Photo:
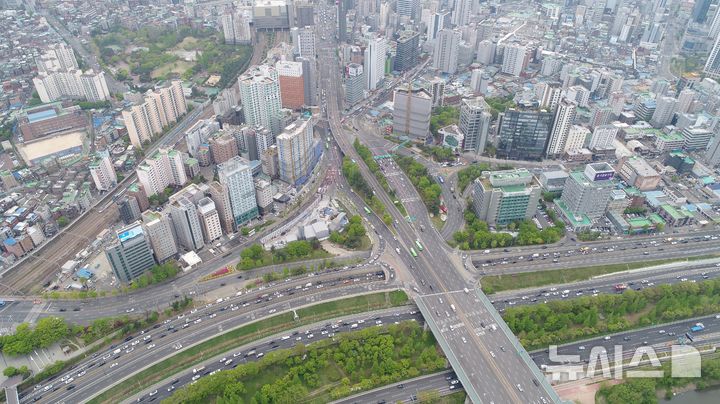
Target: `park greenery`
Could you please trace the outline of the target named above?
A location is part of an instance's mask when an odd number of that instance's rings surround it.
[[[428,146],[421,143],[416,145],[423,153],[432,157],[435,161],[440,162],[451,162],[455,160],[455,155],[453,149],[448,147],[434,146]]]
[[[387,223],[386,219],[391,217],[386,212],[385,207],[379,199],[374,195],[372,190],[363,177],[357,164],[346,156],[343,160],[342,169],[343,174],[352,188],[363,200],[378,216],[383,215],[383,221]]]
[[[601,233],[596,231],[587,230],[583,230],[583,231],[577,233],[577,239],[580,241],[588,242],[589,241],[594,241],[598,239],[601,235]]]
[[[30,369],[25,365],[23,365],[19,368],[16,368],[12,366],[7,366],[3,371],[3,375],[7,377],[12,377],[18,375],[20,375],[24,378],[30,375],[31,373]]]
[[[484,171],[490,171],[490,165],[486,163],[479,163],[477,164],[473,164],[459,171],[458,172],[458,189],[462,194],[468,185],[472,183],[475,179],[480,177]]]
[[[286,244],[284,248],[277,249],[273,247],[270,251],[266,251],[261,244],[254,244],[240,252],[241,260],[237,265],[237,270],[247,270],[264,266],[291,262],[308,259],[326,258],[330,256],[321,246],[318,240],[314,239],[309,241],[302,240],[292,241]]]
[[[430,120],[430,131],[434,136],[438,136],[438,130],[446,126],[458,123],[459,114],[459,110],[457,107],[449,106],[434,108]]]
[[[389,185],[386,178],[382,173],[379,165],[373,157],[372,153],[367,146],[360,143],[358,138],[356,138],[353,144],[355,149],[365,163],[368,168],[373,174],[386,192],[391,193],[393,192]]]
[[[427,168],[409,156],[395,156],[394,158],[398,165],[404,172],[415,187],[428,210],[431,214],[436,215],[439,213],[440,203],[440,198],[442,191],[441,187],[432,177],[428,172]]]
[[[57,222],[58,227],[62,228],[68,225],[70,221],[65,215],[58,217]]]
[[[312,400],[326,402],[350,395],[354,392],[365,390],[444,369],[445,360],[440,354],[431,331],[425,331],[414,321],[384,327],[371,327],[355,332],[343,334],[334,338],[309,345],[299,344],[292,348],[269,353],[260,361],[243,364],[234,369],[223,371],[200,379],[194,384],[178,390],[172,397],[172,401],[188,403],[220,402],[226,403],[235,402],[278,403]]]
[[[720,311],[720,280],[710,280],[696,283],[684,282],[671,285],[663,285],[637,291],[630,289],[621,294],[604,294],[567,300],[554,300],[544,304],[515,307],[506,310],[503,317],[512,331],[516,334],[525,348],[529,350],[591,337],[624,331],[636,328],[707,315]]]
[[[153,266],[145,273],[132,281],[131,288],[136,289],[143,288],[153,284],[157,284],[169,279],[173,278],[178,274],[179,270],[177,264],[173,261],[169,261],[162,264]]]
[[[466,210],[464,214],[466,225],[465,229],[458,231],[453,234],[453,241],[458,245],[460,249],[467,250],[494,248],[501,248],[513,245],[520,245],[518,246],[530,245],[547,244],[557,242],[562,236],[565,229],[561,226],[553,226],[540,230],[532,221],[527,220],[512,222],[507,225],[507,229],[518,234],[514,237],[508,232],[491,232],[487,223],[478,219],[474,212],[470,210]]]
[[[349,222],[345,229],[341,232],[335,231],[330,234],[329,240],[334,243],[338,244],[350,249],[355,249],[361,246],[366,235],[366,230],[362,223],[362,219],[359,215],[350,216]]]
[[[491,114],[494,120],[496,119],[499,113],[505,112],[506,109],[515,107],[516,105],[514,101],[512,96],[508,96],[504,97],[486,97],[485,100],[491,108]]]
[[[189,80],[199,73],[220,74],[222,78],[216,87],[223,88],[228,86],[249,63],[252,51],[249,46],[232,45],[224,44],[224,39],[216,30],[208,28],[199,29],[183,26],[176,30],[147,26],[133,31],[117,25],[108,32],[93,32],[94,43],[97,47],[103,64],[112,66],[117,70],[116,78],[121,81],[129,78],[129,74],[138,76],[141,82],[149,83],[156,79],[166,79],[174,76]],[[184,61],[174,51],[197,52],[195,61]]]
[[[70,328],[63,318],[55,317],[47,317],[39,320],[33,329],[28,323],[22,323],[18,325],[15,332],[11,334],[0,336],[0,348],[5,355],[15,356],[29,353],[36,349],[49,347],[54,343],[70,335]]]
[[[168,201],[170,196],[175,192],[174,188],[170,187],[166,187],[163,192],[154,194],[148,198],[149,202],[152,206],[162,206]]]

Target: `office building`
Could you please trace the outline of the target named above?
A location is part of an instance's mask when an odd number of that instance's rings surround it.
[[[296,21],[291,21],[291,25],[295,27],[301,27],[312,26],[314,23],[314,16],[315,10],[314,5],[310,2],[294,2],[294,20]]]
[[[688,151],[695,150],[705,150],[708,146],[714,134],[708,128],[702,127],[687,127],[682,130],[683,144],[681,148]]]
[[[366,88],[371,91],[375,90],[384,79],[385,71],[385,61],[387,49],[387,44],[385,39],[381,37],[368,38],[367,46],[365,50],[364,65],[364,70],[367,81],[367,85]]]
[[[614,143],[617,136],[618,131],[618,127],[614,125],[602,125],[596,127],[594,129],[588,146],[590,150],[600,150],[615,149]]]
[[[256,195],[256,202],[261,213],[266,214],[273,210],[273,199],[274,191],[273,187],[270,182],[259,178],[254,180],[255,191]]]
[[[134,182],[127,186],[126,191],[126,195],[134,197],[137,201],[141,212],[149,209],[150,205],[149,200],[142,186],[139,182]]]
[[[498,126],[498,137],[497,156],[501,158],[523,160],[539,160],[544,156],[553,118],[553,114],[544,110],[537,111],[533,110],[520,110],[511,108],[500,114]]]
[[[656,101],[656,108],[650,120],[650,124],[656,128],[661,128],[665,126],[670,124],[672,120],[674,115],[677,102],[676,98],[670,97],[665,96],[663,97],[659,97]]]
[[[476,179],[473,184],[473,209],[478,218],[491,226],[506,225],[514,221],[530,219],[534,216],[541,193],[540,187],[534,180],[530,172],[523,168],[506,171],[488,171],[483,173],[481,177]]]
[[[565,147],[570,129],[574,122],[576,113],[577,106],[575,102],[564,99],[558,104],[555,114],[555,116],[547,147],[546,155],[549,157],[555,157],[559,156],[565,151]]]
[[[312,60],[316,59],[316,39],[314,26],[309,26],[307,27],[298,28],[296,27],[291,29],[290,31],[294,52],[298,56]]]
[[[461,32],[446,28],[439,31],[436,40],[433,55],[433,67],[441,72],[449,74],[456,74],[458,63],[458,51],[461,38]]]
[[[476,60],[477,62],[485,65],[489,65],[494,63],[496,54],[496,50],[497,46],[496,43],[488,39],[484,39],[478,43],[477,49]]]
[[[178,252],[175,233],[171,218],[166,212],[157,212],[148,210],[142,213],[142,220],[148,237],[149,237],[156,260],[161,263],[170,258],[174,257]]]
[[[127,225],[139,220],[141,216],[141,212],[137,201],[134,197],[128,196],[123,196],[116,201],[116,202],[121,220]]]
[[[655,139],[655,147],[657,151],[661,153],[674,150],[678,150],[683,147],[684,139],[682,135],[676,131],[668,133],[663,132],[656,134]]]
[[[452,16],[452,24],[455,26],[463,26],[468,24],[470,15],[472,14],[473,0],[455,0],[454,5]]]
[[[714,42],[703,69],[703,72],[712,78],[716,79],[720,78],[720,35],[715,38]]]
[[[294,186],[304,183],[309,175],[312,168],[312,164],[315,160],[314,156],[313,141],[313,124],[311,119],[302,119],[302,117],[284,129],[282,133],[277,137],[276,141],[278,153],[279,171],[280,179]]]
[[[136,172],[139,181],[148,197],[163,192],[165,188],[171,185],[176,186],[182,186],[187,182],[187,178],[182,159],[182,154],[175,150],[170,150],[160,149],[154,154],[147,158],[137,167]]]
[[[538,103],[541,108],[545,108],[551,111],[556,111],[557,106],[558,106],[563,98],[564,91],[560,86],[542,82],[537,84],[535,92],[538,100]]]
[[[419,45],[419,33],[412,31],[406,31],[401,32],[396,44],[396,54],[394,64],[394,70],[401,72],[407,71],[415,67],[418,63]]]
[[[355,63],[350,63],[346,66],[345,83],[345,100],[348,106],[352,106],[364,99],[364,93],[366,85],[366,79],[362,65]]]
[[[503,54],[503,58],[501,70],[502,73],[515,76],[519,76],[527,66],[528,61],[527,48],[524,44],[513,43],[505,46]]]
[[[685,88],[679,93],[677,101],[676,110],[677,114],[681,114],[689,112],[692,105],[698,94],[697,92],[689,88]]]
[[[604,215],[611,197],[612,192],[615,187],[615,182],[613,179],[615,172],[609,164],[604,162],[588,164],[583,171],[577,171],[571,172],[565,183],[561,198],[563,205],[562,213],[573,215],[586,215],[589,219],[594,220],[598,219]]]
[[[712,0],[695,0],[694,3],[691,15],[693,21],[701,24],[705,22],[707,18],[708,11],[710,7]]]
[[[277,72],[275,68],[267,65],[260,65],[251,67],[237,79],[240,90],[240,96],[246,123],[252,127],[261,126],[268,129],[275,135],[281,131],[281,98]]]
[[[279,166],[278,149],[277,145],[273,145],[268,148],[262,154],[260,158],[261,161],[262,171],[272,179],[278,178],[279,174]]]
[[[252,3],[253,28],[258,31],[265,31],[288,30],[290,27],[290,14],[288,5],[285,0],[257,0]]]
[[[394,91],[393,100],[393,131],[400,135],[404,135],[423,140],[428,136],[430,123],[430,117],[432,109],[432,96],[428,91],[422,88],[415,88],[399,87]]]
[[[419,0],[396,0],[396,12],[398,16],[402,17],[406,17],[411,20],[418,21],[420,17],[419,14],[420,7]]]
[[[661,180],[661,175],[641,157],[632,157],[622,159],[619,163],[620,168],[618,171],[619,176],[629,185],[635,187],[641,191],[648,191],[655,190],[658,186]]]
[[[114,187],[117,183],[117,176],[108,150],[102,150],[97,152],[94,160],[89,165],[89,169],[95,185],[96,189],[100,191],[106,191]]]
[[[315,59],[306,58],[297,56],[295,61],[302,64],[303,79],[304,87],[304,95],[305,105],[317,105],[317,71]]]
[[[230,133],[224,131],[221,135],[210,138],[209,143],[209,147],[212,158],[215,164],[220,164],[238,155],[238,150],[236,138]]]
[[[427,34],[427,41],[431,42],[435,40],[439,32],[445,28],[449,28],[451,23],[451,14],[448,12],[443,10],[431,14],[430,21],[428,25]]]
[[[303,67],[302,62],[284,61],[281,60],[276,63],[275,68],[277,72],[281,98],[281,104],[283,108],[295,109],[299,109],[307,104],[305,98],[305,87]]]
[[[227,234],[234,232],[234,218],[232,214],[231,205],[229,198],[229,194],[226,186],[216,181],[214,181],[208,184],[208,191],[218,213],[222,229]]]
[[[188,197],[182,194],[177,194],[172,196],[170,203],[168,204],[170,213],[179,245],[188,250],[200,250],[204,245],[204,240],[200,220],[196,206]]]
[[[218,239],[222,236],[222,229],[219,214],[212,199],[208,197],[204,197],[198,201],[197,210],[202,227],[202,231],[206,244],[209,244]]]
[[[222,164],[217,167],[220,183],[224,184],[227,188],[232,212],[236,228],[250,220],[258,216],[258,210],[251,170],[250,166],[240,157],[237,156]]]
[[[127,283],[140,276],[155,265],[155,261],[153,257],[153,251],[140,223],[138,222],[124,228],[117,232],[117,239],[111,246],[106,249],[106,256],[110,264],[114,274],[120,282]]]
[[[563,191],[566,181],[569,176],[567,172],[561,169],[557,169],[559,170],[544,171],[539,175],[538,180],[541,186],[544,191],[556,193],[558,195]]]
[[[590,136],[591,133],[589,129],[583,126],[577,125],[571,125],[565,143],[563,150],[563,153],[576,152],[584,148],[585,142]]]
[[[491,109],[482,97],[464,99],[461,101],[458,126],[464,137],[464,141],[462,147],[462,151],[473,152],[479,154],[483,153],[485,148],[492,118],[490,111]]]
[[[162,132],[164,128],[176,122],[187,110],[186,102],[180,80],[174,80],[154,91],[150,90],[145,94],[144,102],[122,111],[122,117],[132,144],[138,148],[142,148],[146,142],[150,142],[153,136]]]
[[[705,160],[707,164],[713,167],[717,166],[720,162],[720,135],[718,135],[716,130],[712,139],[705,153]]]
[[[226,44],[250,44],[252,41],[252,32],[250,26],[252,20],[250,16],[242,12],[231,11],[233,12],[226,12],[220,16],[220,23]]]

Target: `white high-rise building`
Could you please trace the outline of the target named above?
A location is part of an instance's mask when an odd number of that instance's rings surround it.
[[[374,37],[369,39],[365,51],[364,66],[364,70],[367,81],[367,89],[371,91],[376,89],[381,82],[383,81],[385,73],[385,61],[387,49],[387,43],[384,37]]]
[[[150,141],[153,135],[162,132],[163,128],[178,121],[178,118],[185,114],[187,110],[186,102],[180,80],[174,80],[168,84],[154,91],[150,90],[145,94],[144,103],[132,106],[128,109],[122,111],[122,116],[130,138],[131,143],[136,147],[141,148],[146,141]]]
[[[720,78],[720,35],[716,35],[713,46],[709,54],[705,65],[702,71],[713,78]]]
[[[720,7],[718,7],[712,20],[712,21],[709,32],[709,38],[718,38],[718,35],[720,35]]]
[[[538,99],[539,106],[542,108],[546,108],[550,111],[554,111],[557,106],[560,102],[563,96],[563,91],[560,87],[551,85],[547,83],[539,83],[536,87],[536,95]]]
[[[197,122],[185,132],[185,139],[188,153],[192,156],[196,158],[200,146],[208,143],[211,136],[218,132],[220,129],[219,122],[215,119],[205,119],[197,121]]]
[[[167,259],[176,255],[178,251],[177,247],[176,238],[172,221],[166,212],[157,212],[148,210],[142,213],[142,218],[143,224],[149,237],[156,260],[161,263]]]
[[[454,7],[452,15],[452,22],[454,26],[463,26],[468,24],[469,18],[471,14],[473,2],[472,0],[455,0]]]
[[[66,72],[79,69],[79,67],[72,48],[63,43],[59,43],[49,45],[47,50],[40,56],[35,59],[38,73],[45,74],[62,71]]]
[[[314,26],[308,26],[303,28],[293,27],[290,31],[293,44],[294,53],[302,57],[314,60],[316,56],[316,39]]]
[[[614,125],[601,125],[596,127],[593,132],[588,146],[590,150],[597,149],[601,150],[608,149],[615,149],[614,143],[619,129]]]
[[[108,151],[107,150],[97,151],[97,154],[95,160],[89,164],[89,169],[94,181],[96,188],[100,191],[106,191],[114,187],[117,183],[117,176]]]
[[[303,179],[307,179],[311,166],[312,161],[314,161],[313,148],[313,124],[311,119],[303,119],[301,118],[286,127],[280,135],[275,139],[278,147],[278,159],[279,163],[280,179],[292,185],[304,182]]]
[[[33,78],[33,83],[40,99],[45,103],[52,102],[64,98],[78,98],[93,102],[108,100],[110,95],[103,72],[96,73],[91,70],[84,73],[79,70],[73,70],[69,71],[61,71],[45,73],[41,73],[38,77]]]
[[[236,156],[226,162],[217,166],[220,183],[227,186],[231,209],[236,227],[237,227],[258,216],[258,211],[253,180],[250,166],[240,156]]]
[[[396,0],[396,11],[397,15],[403,17],[407,17],[412,20],[418,20],[420,16],[416,14],[419,12],[419,0]]]
[[[438,32],[445,28],[448,28],[450,23],[450,13],[443,10],[431,14],[430,19],[428,26],[427,33],[427,41],[432,41],[436,39]]]
[[[441,30],[438,34],[436,39],[433,56],[433,67],[441,72],[449,74],[453,74],[457,71],[458,59],[458,50],[461,37],[461,32],[445,28]]]
[[[239,77],[238,81],[240,92],[240,97],[245,117],[246,123],[252,126],[261,126],[267,128],[275,135],[280,133],[281,129],[281,121],[280,117],[281,109],[281,99],[277,72],[274,67],[266,65],[259,65],[251,67],[243,74]]]
[[[252,41],[250,24],[252,17],[242,12],[228,12],[220,16],[220,21],[226,44],[248,44]]]
[[[582,149],[584,145],[586,138],[590,135],[590,131],[588,128],[578,125],[572,125],[569,130],[566,142],[563,151],[566,152],[576,151]]]
[[[462,147],[463,151],[470,151],[479,154],[483,154],[486,143],[492,117],[489,106],[481,96],[476,98],[463,99],[461,103],[460,110],[458,127],[464,136]]]
[[[222,229],[218,212],[212,199],[208,197],[204,197],[198,201],[197,207],[202,229],[206,244],[209,244],[222,236]]]
[[[187,181],[187,176],[185,172],[181,153],[175,150],[170,150],[160,149],[150,157],[146,158],[136,169],[138,179],[148,197],[163,192],[168,185],[183,186]]]
[[[674,115],[677,102],[676,98],[670,97],[665,96],[663,97],[659,97],[656,101],[656,108],[650,120],[651,125],[656,128],[661,128],[671,123],[672,119]]]
[[[697,92],[689,88],[685,88],[679,93],[677,101],[676,112],[680,114],[684,113],[689,112],[691,106],[697,95]]]
[[[181,196],[169,202],[169,209],[177,238],[180,245],[189,250],[200,250],[204,245],[204,241],[201,224],[197,209],[194,203],[185,196]]]
[[[576,112],[576,105],[574,102],[563,99],[558,106],[555,114],[554,123],[551,131],[546,153],[547,157],[557,156],[561,155],[565,150],[565,147],[570,129],[574,121]]]
[[[523,44],[512,43],[505,46],[503,56],[503,61],[501,69],[502,73],[518,76],[522,73],[527,65],[527,47]]]

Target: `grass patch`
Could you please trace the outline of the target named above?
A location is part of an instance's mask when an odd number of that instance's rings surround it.
[[[439,215],[435,215],[430,218],[435,228],[439,231],[441,231],[445,224],[446,223],[440,219]]]
[[[119,402],[154,384],[210,357],[251,342],[289,329],[340,316],[403,305],[408,302],[408,297],[403,291],[393,291],[353,297],[336,301],[322,303],[317,305],[297,310],[298,320],[294,322],[292,313],[285,313],[261,320],[223,334],[190,348],[164,360],[142,371],[90,400],[90,403],[112,403]]]
[[[596,266],[573,268],[545,271],[523,273],[517,274],[487,276],[481,279],[482,290],[487,294],[497,293],[501,291],[512,290],[555,284],[559,284],[587,280],[594,276],[613,273],[652,266],[684,261],[686,258],[680,258],[676,259],[668,259]],[[705,255],[687,258],[688,261],[693,261],[717,257],[717,255]]]

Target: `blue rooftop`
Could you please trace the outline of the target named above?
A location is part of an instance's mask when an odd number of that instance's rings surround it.
[[[136,226],[118,234],[118,239],[122,242],[143,234],[143,231],[141,226]]]
[[[28,113],[27,116],[29,123],[33,123],[42,120],[50,118],[57,116],[56,110],[52,109],[46,109],[48,110],[37,111],[39,112]]]

